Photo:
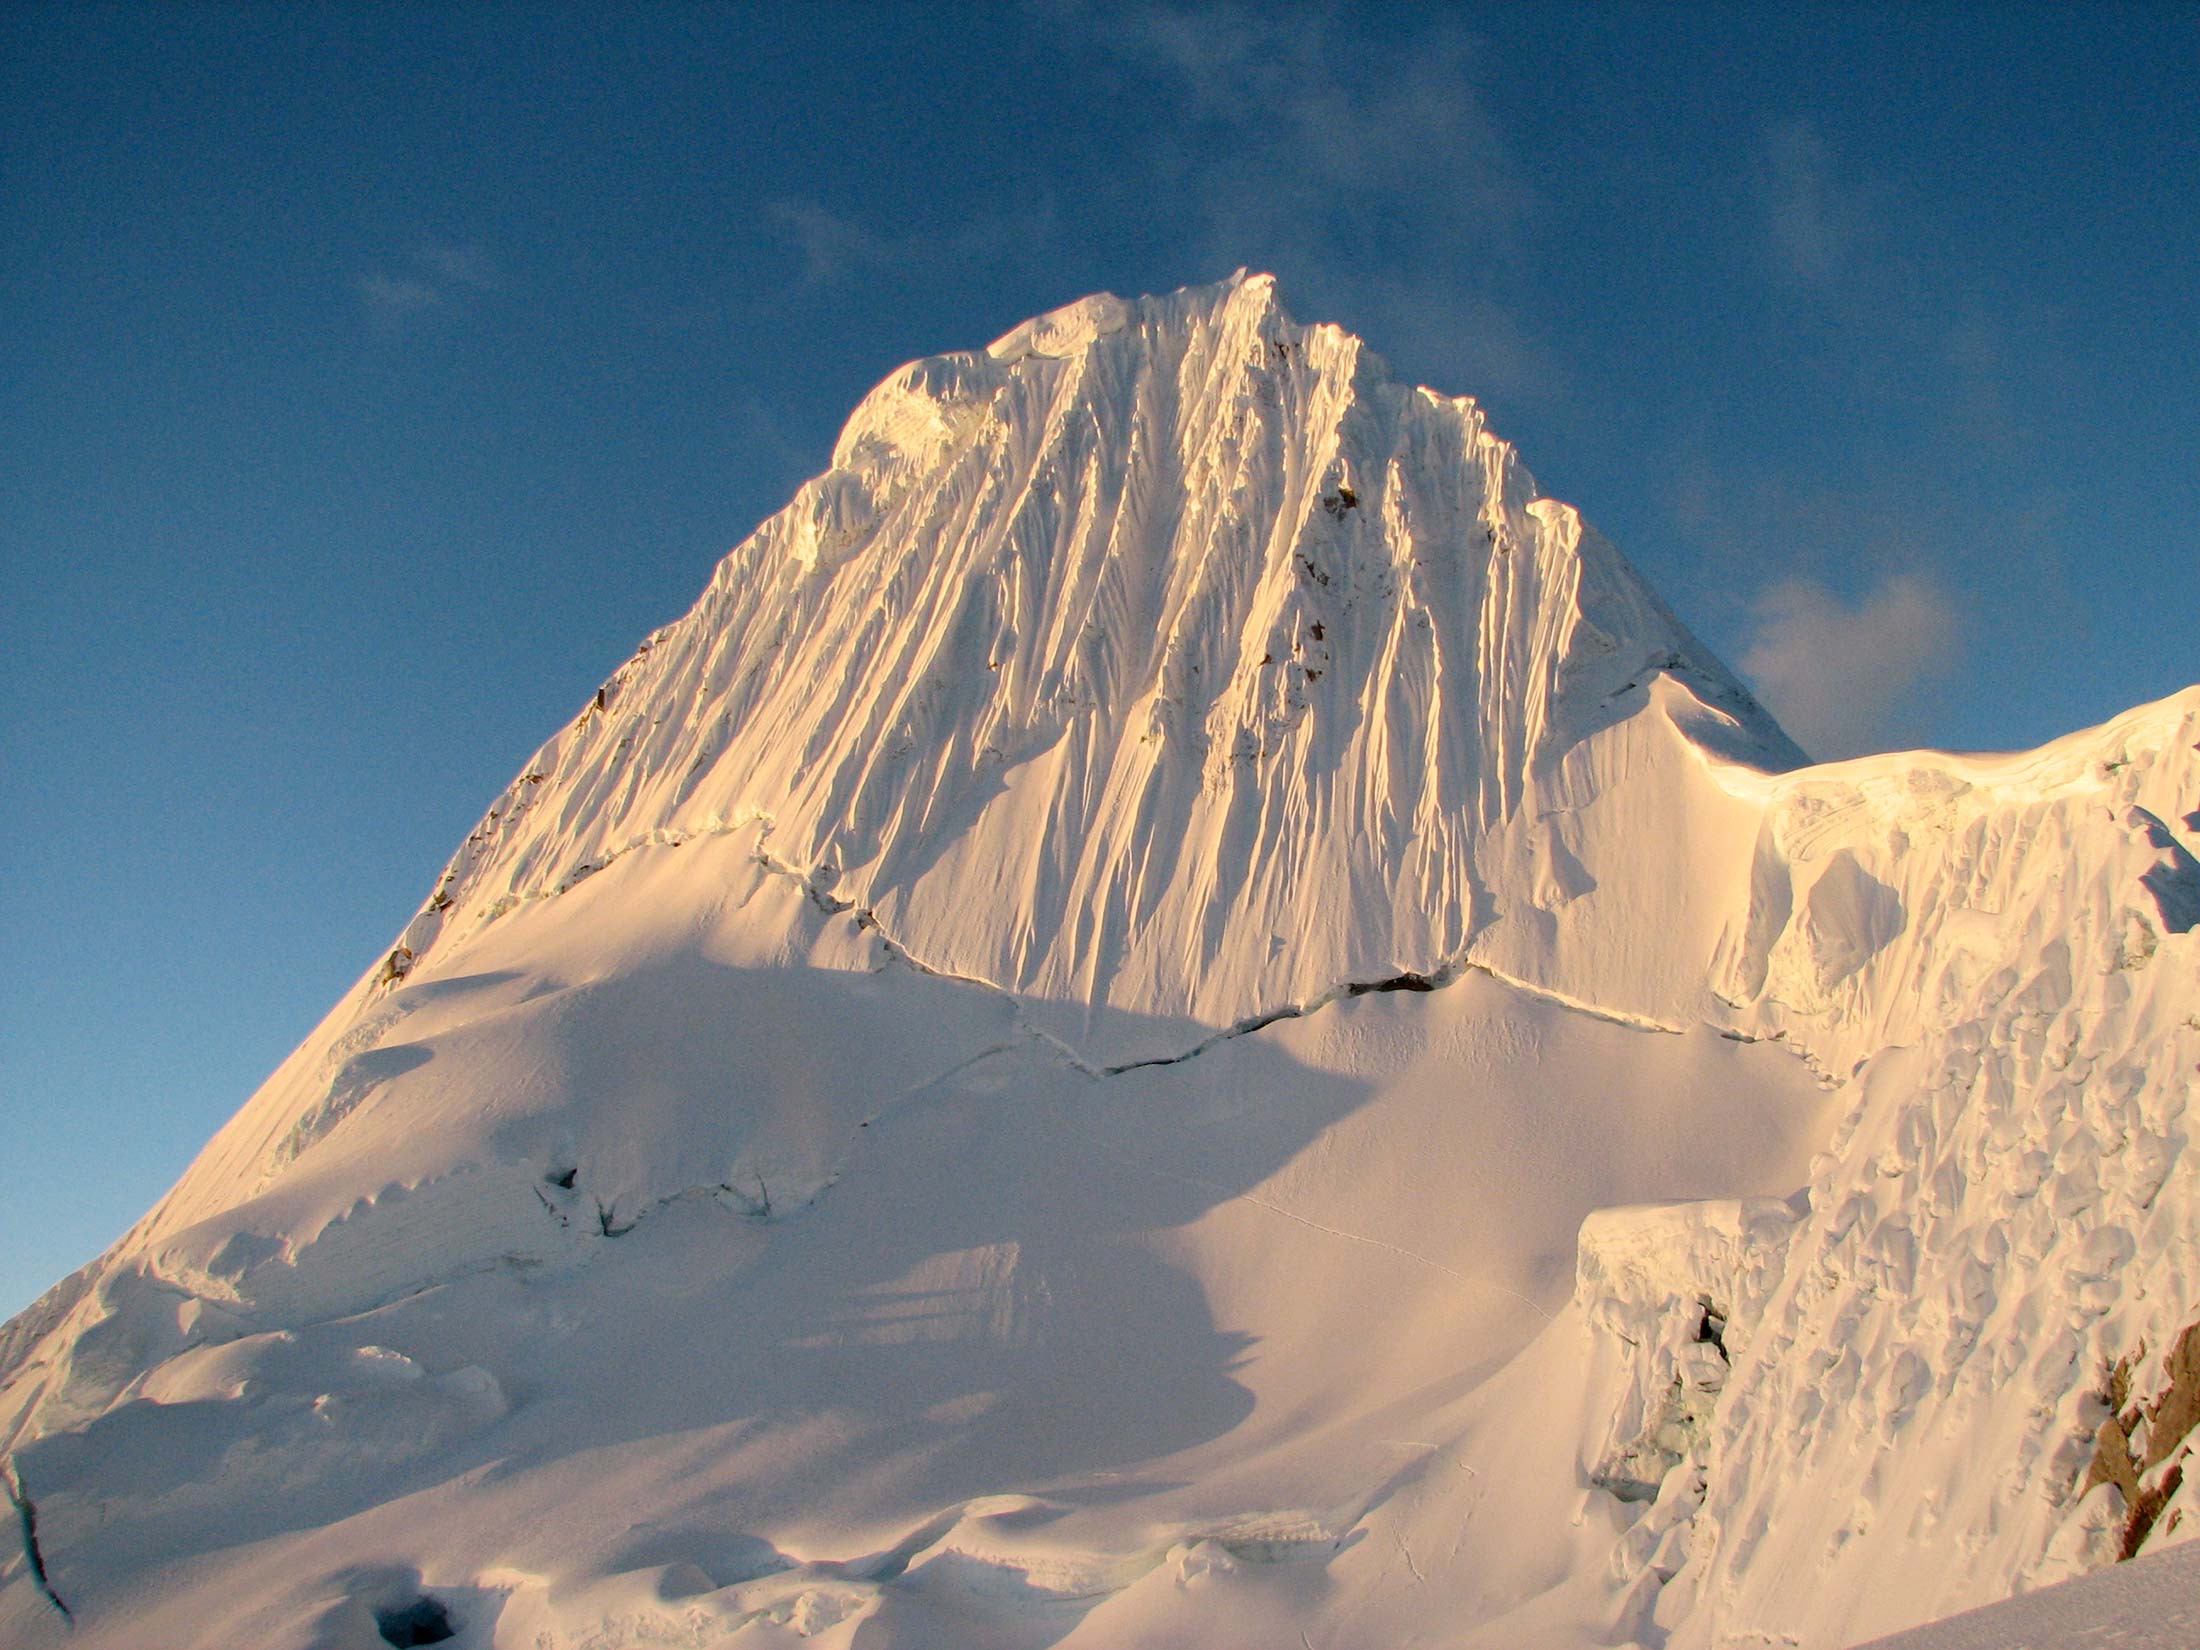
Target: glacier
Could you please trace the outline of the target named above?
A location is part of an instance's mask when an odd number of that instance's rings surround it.
[[[1545,496],[1475,402],[1402,385],[1358,338],[1291,320],[1268,277],[1150,298],[1094,297],[889,376],[851,416],[827,469],[719,565],[691,613],[651,635],[494,801],[395,942],[132,1231],[0,1331],[0,1435],[22,1540],[0,1577],[0,1638],[27,1645],[892,1646],[1843,1646],[2179,1544],[2200,1531],[2183,1465],[2200,1392],[2200,1230],[2187,1110],[2200,1060],[2200,687],[2025,754],[1893,753],[1815,767],[1579,512]]]

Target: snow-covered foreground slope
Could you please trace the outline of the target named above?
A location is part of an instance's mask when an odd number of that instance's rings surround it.
[[[2200,1531],[2181,1458],[2200,1390],[2200,1210],[2184,1148],[2200,1041],[2199,690],[2020,758],[1900,755],[1811,769],[1595,532],[1536,489],[1472,404],[1394,385],[1356,339],[1290,322],[1263,278],[1149,300],[1095,299],[890,378],[854,415],[830,470],[724,562],[692,614],[654,636],[496,802],[402,938],[127,1238],[0,1333],[0,1425],[25,1541],[0,1578],[0,1641],[86,1644],[378,1646],[439,1630],[499,1650],[636,1645],[1837,1645]]]
[[[2173,1552],[2145,1557],[2130,1565],[2089,1575],[1874,1643],[1866,1650],[2145,1650],[2187,1650],[2200,1641],[2200,1546],[2187,1543]]]
[[[338,1599],[374,1594],[360,1573],[421,1570],[437,1596],[506,1611],[498,1642],[596,1643],[662,1585],[689,1594],[659,1614],[726,1633],[757,1616],[759,1644],[859,1616],[919,1644],[1049,1644],[1092,1611],[1092,1643],[1120,1642],[1118,1618],[1173,1633],[1180,1570],[1215,1569],[1214,1591],[1311,1626],[1333,1587],[1345,1621],[1412,1571],[1390,1525],[1430,1498],[1463,1514],[1486,1453],[1537,1456],[1549,1528],[1574,1545],[1612,1539],[1608,1521],[1568,1530],[1582,1500],[1567,1433],[1526,1431],[1488,1382],[1568,1301],[1579,1220],[1603,1203],[1797,1184],[1825,1101],[1806,1071],[1777,1050],[1608,1023],[1471,974],[1441,993],[1369,993],[1213,1046],[1190,1061],[1094,1078],[1017,1029],[1012,1004],[894,963],[850,915],[828,916],[723,838],[687,868],[734,890],[704,927],[654,895],[674,861],[632,856],[559,903],[523,911],[457,980],[410,985],[428,998],[384,1046],[416,1050],[348,1131],[371,1156],[284,1178],[253,1219],[293,1246],[217,1282],[179,1257],[238,1224],[179,1240],[161,1266],[199,1291],[190,1333],[170,1336],[184,1297],[152,1277],[107,1286],[127,1360],[56,1362],[54,1403],[92,1421],[15,1450],[56,1591],[122,1641],[286,1642]],[[528,1107],[577,1088],[622,1112],[593,1135]],[[1506,1600],[1524,1585],[1508,1563],[1453,1570],[1455,1595]],[[610,988],[569,978],[606,944],[655,959]],[[750,936],[767,927],[782,943],[846,953],[840,968],[751,956]],[[213,1544],[232,1568],[217,1605],[178,1586]],[[667,1026],[720,1023],[723,1042],[664,1053]],[[1583,1401],[1571,1356],[1536,1404]],[[106,1372],[158,1361],[146,1385],[114,1393]],[[559,1070],[559,1049],[588,1051],[589,1071]]]

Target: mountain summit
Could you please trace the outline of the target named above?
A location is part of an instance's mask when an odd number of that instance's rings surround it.
[[[1222,284],[1134,302],[1094,297],[1020,326],[985,351],[911,362],[864,398],[835,445],[832,467],[721,564],[692,613],[652,637],[506,792],[468,841],[405,943],[416,958],[519,902],[561,890],[636,845],[762,824],[774,861],[868,911],[916,957],[1042,1001],[1225,1023],[1359,977],[1441,969],[1532,883],[1532,825],[1552,808],[1564,755],[1674,684],[1672,716],[1714,750],[1778,768],[1802,759],[1747,694],[1572,508],[1547,499],[1473,402],[1402,386],[1356,337],[1290,321],[1269,277],[1239,275]]]
[[[864,398],[823,473],[721,563],[692,612],[648,638],[495,801],[398,939],[130,1234],[0,1332],[0,1424],[22,1552],[0,1575],[0,1639],[30,1645],[848,1646],[1007,1650],[1148,1644],[1836,1646],[2200,1533],[2183,1466],[2199,1397],[2200,1188],[2184,1149],[2200,1038],[2200,688],[2020,757],[1896,754],[1813,768],[1607,543],[1535,484],[1474,403],[1396,384],[1359,339],[1287,318],[1267,277],[1152,298],[1087,298],[974,351],[910,363]]]

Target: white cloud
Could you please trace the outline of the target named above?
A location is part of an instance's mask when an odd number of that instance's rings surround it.
[[[497,266],[489,254],[476,243],[427,242],[397,261],[400,273],[378,268],[353,277],[352,288],[374,322],[382,328],[398,328],[419,315],[449,306],[455,299],[495,290],[501,284]]]
[[[881,239],[859,224],[820,205],[803,201],[774,201],[769,207],[770,214],[803,256],[805,279],[827,282],[855,268],[882,259],[888,251]]]
[[[1056,8],[1092,33],[1141,83],[1166,88],[1181,112],[1156,128],[1144,159],[1149,172],[1167,182],[1169,209],[1187,214],[1188,246],[1204,267],[1186,279],[1210,279],[1240,264],[1278,273],[1293,296],[1412,360],[1414,372],[1456,392],[1550,394],[1565,376],[1505,296],[1527,264],[1540,203],[1480,92],[1483,45],[1450,19],[1403,10],[1374,19],[1300,8],[1275,11],[1228,4],[1203,7]]]
[[[1771,587],[1756,602],[1754,636],[1741,661],[1741,670],[1755,685],[1763,701],[1805,750],[1823,761],[1900,744],[1903,729],[1919,721],[1918,692],[1950,669],[1962,653],[1963,616],[1940,588],[1914,574],[1887,577],[1855,606],[1818,583],[1794,578]]]
[[[442,294],[428,283],[412,277],[392,276],[377,272],[357,276],[353,285],[357,294],[372,316],[379,320],[393,322],[435,307],[443,302]]]
[[[495,290],[500,284],[499,272],[494,260],[478,243],[428,243],[414,253],[414,264],[444,282],[481,291]]]
[[[1865,219],[1861,199],[1836,181],[1828,145],[1808,121],[1797,120],[1775,129],[1770,135],[1762,192],[1767,231],[1777,261],[1786,274],[1810,283],[1823,283],[1838,277],[1853,259]]]

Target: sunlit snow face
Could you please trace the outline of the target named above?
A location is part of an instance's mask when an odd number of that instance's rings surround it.
[[[1561,1644],[1744,1633],[1835,1642],[2149,1541],[2192,1510],[2170,1486],[2181,1245],[2196,1216],[2179,1143],[2197,1044],[2191,832],[2200,699],[2188,694],[2022,758],[1878,757],[1811,769],[1593,528],[1535,486],[1473,405],[1399,387],[1349,335],[1297,327],[1255,278],[1132,304],[1095,300],[895,375],[857,410],[829,471],[723,563],[692,614],[652,635],[496,799],[402,937],[115,1253],[0,1340],[27,1561],[0,1608],[93,1645],[270,1639],[848,1638],[885,1643],[1397,1643],[1459,1628]]]

